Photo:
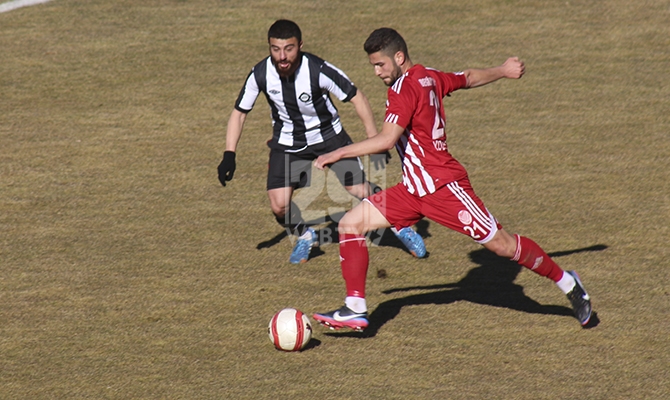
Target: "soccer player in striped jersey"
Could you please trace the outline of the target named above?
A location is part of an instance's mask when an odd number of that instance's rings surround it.
[[[449,152],[446,144],[444,111],[442,99],[455,90],[479,87],[503,78],[518,79],[524,75],[524,63],[514,56],[499,66],[485,69],[468,69],[458,73],[447,73],[415,64],[410,59],[405,41],[394,29],[381,28],[371,33],[364,46],[376,74],[389,87],[386,114],[382,130],[378,135],[321,156],[315,161],[316,168],[323,168],[342,158],[353,157],[380,152],[396,146],[401,154],[403,167],[402,183],[369,197],[347,213],[339,222],[340,256],[342,271],[346,286],[345,305],[334,311],[313,315],[317,321],[332,328],[346,327],[361,331],[368,326],[365,288],[369,257],[364,235],[368,231],[390,226],[408,226],[425,217],[456,231],[467,235],[497,255],[507,257],[538,274],[553,280],[567,296],[580,323],[585,326],[591,318],[591,305],[589,297],[575,271],[563,271],[532,239],[505,231],[474,192],[465,169]]]
[[[265,95],[271,110],[273,125],[272,138],[267,142],[270,149],[267,182],[267,191],[272,211],[278,223],[298,237],[290,258],[291,263],[307,262],[311,248],[319,243],[314,229],[306,225],[297,206],[291,201],[294,190],[310,186],[312,161],[320,155],[352,143],[351,139],[343,127],[337,110],[331,99],[331,95],[343,102],[351,102],[364,125],[367,137],[375,136],[377,132],[372,111],[367,98],[349,79],[341,70],[321,58],[301,50],[303,44],[300,29],[292,20],[277,20],[268,31],[269,56],[254,66],[248,76],[235,104],[227,126],[226,147],[223,158],[218,168],[219,180],[224,187],[233,177],[236,167],[236,151],[247,115],[252,109],[260,92]],[[333,163],[330,167],[348,192],[359,199],[366,197],[379,188],[366,181],[362,163],[358,157],[346,157]],[[426,254],[424,242],[420,235],[408,226],[393,229],[394,233],[413,255],[420,258]],[[372,157],[376,168],[384,167],[389,152],[385,151]]]

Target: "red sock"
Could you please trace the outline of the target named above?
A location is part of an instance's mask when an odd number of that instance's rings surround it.
[[[340,255],[342,274],[345,281],[348,296],[365,298],[365,293],[366,278],[369,262],[369,255],[367,245],[365,240],[365,236],[352,234],[340,233],[339,237],[340,247]]]
[[[563,276],[563,271],[542,249],[539,245],[530,239],[519,235],[515,235],[517,242],[517,246],[515,254],[512,260],[540,275],[547,277],[557,283]]]

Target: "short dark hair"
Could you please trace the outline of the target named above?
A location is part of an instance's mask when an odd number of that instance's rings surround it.
[[[294,37],[298,39],[298,43],[302,41],[301,35],[301,31],[299,27],[295,22],[289,20],[283,19],[275,21],[268,31],[268,42],[270,38],[283,39],[288,39]]]
[[[368,55],[381,51],[385,54],[391,56],[401,50],[407,58],[409,58],[409,56],[406,43],[402,36],[395,30],[391,28],[379,28],[372,32],[369,36],[364,45],[364,48]]]

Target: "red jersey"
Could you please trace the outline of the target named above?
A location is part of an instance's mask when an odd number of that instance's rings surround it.
[[[444,109],[442,99],[450,93],[458,89],[465,88],[467,83],[465,76],[461,73],[447,73],[415,64],[388,89],[385,122],[391,122],[406,129],[398,141],[396,147],[403,162],[403,184],[411,194],[421,197],[433,193],[441,187],[451,182],[467,177],[466,169],[448,152],[446,141]]]

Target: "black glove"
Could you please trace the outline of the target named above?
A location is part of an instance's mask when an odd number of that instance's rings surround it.
[[[374,166],[375,170],[379,170],[384,169],[386,165],[390,161],[391,157],[391,155],[389,151],[384,152],[386,153],[374,154],[370,154],[370,159]]]
[[[235,159],[236,153],[232,151],[224,151],[223,159],[218,167],[218,178],[221,183],[225,188],[226,182],[232,180],[236,167]]]

